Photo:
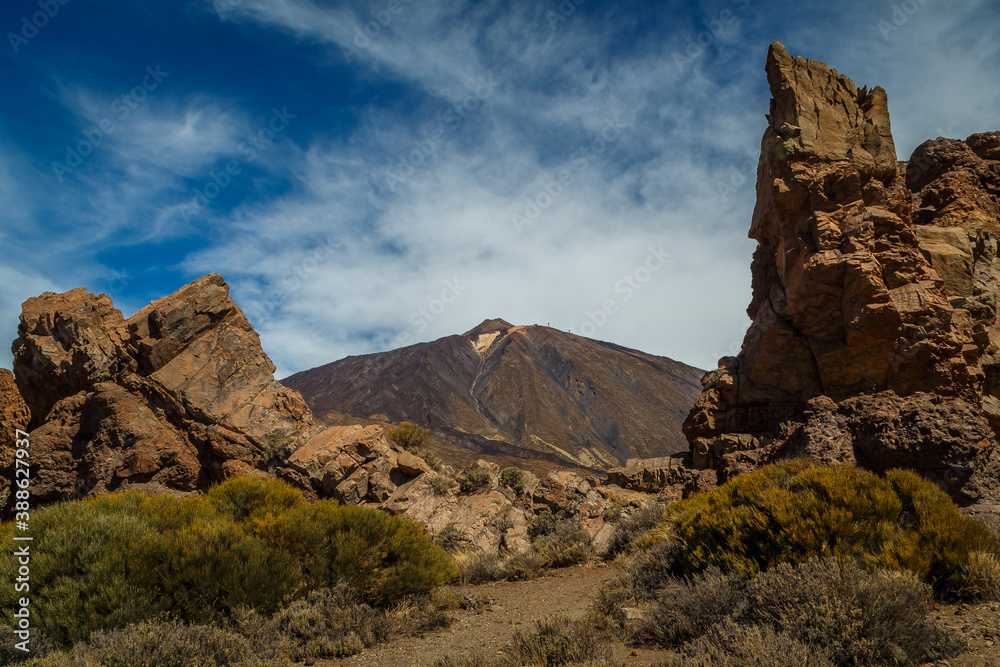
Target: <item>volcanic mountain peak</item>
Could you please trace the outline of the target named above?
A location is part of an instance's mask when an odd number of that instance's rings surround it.
[[[502,319],[489,319],[462,335],[454,335],[392,351],[349,358],[285,378],[284,384],[298,390],[319,415],[336,414],[359,418],[385,414],[389,421],[413,421],[432,429],[440,439],[479,453],[548,459],[566,465],[608,469],[632,457],[665,456],[687,449],[679,425],[701,389],[701,371],[672,360],[573,335],[545,326],[516,326]]]
[[[485,320],[477,326],[464,334],[462,335],[469,338],[475,338],[482,335],[492,333],[502,333],[514,327],[512,324],[500,318],[496,318]]]

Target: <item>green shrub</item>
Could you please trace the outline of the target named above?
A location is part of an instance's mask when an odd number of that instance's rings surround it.
[[[533,517],[528,528],[529,537],[534,541],[541,537],[552,534],[561,523],[566,520],[565,511],[559,510],[555,515],[549,510],[544,510]]]
[[[646,540],[647,546],[672,530],[678,543],[684,545],[677,558],[679,572],[691,574],[716,566],[723,571],[751,575],[782,563],[800,563],[814,557],[854,558],[867,566],[909,571],[943,591],[957,589],[959,573],[973,551],[997,551],[997,544],[981,525],[959,513],[953,502],[937,486],[908,471],[890,470],[884,478],[850,465],[825,466],[803,461],[788,461],[742,475],[708,493],[699,495],[669,506],[664,522]]]
[[[278,480],[265,481],[249,478],[234,478],[213,486],[204,494],[219,513],[236,522],[243,523],[261,520],[268,515],[277,516],[293,508],[305,506],[307,503],[298,490],[286,483]]]
[[[443,469],[443,463],[441,459],[426,449],[419,448],[412,452],[423,459],[432,470],[438,473],[441,473]]]
[[[34,619],[32,625],[60,646],[84,639],[93,631],[116,628],[147,618],[163,609],[148,570],[141,563],[144,554],[149,553],[160,537],[141,517],[139,509],[143,498],[138,494],[123,494],[119,496],[86,501],[62,503],[37,510],[32,515],[30,600]],[[12,585],[0,586],[0,624],[13,625],[14,600],[19,596]],[[8,524],[0,530],[0,548],[5,555],[15,553],[14,524]],[[15,558],[5,557],[0,560],[0,578],[6,582],[14,581]]]
[[[500,474],[500,481],[501,485],[507,487],[517,495],[521,495],[525,491],[526,485],[526,481],[524,471],[518,468],[511,466],[502,470]]]
[[[439,546],[435,545],[423,526],[413,521],[372,509],[344,506],[332,517],[329,525],[330,551],[330,568],[334,579],[346,581],[366,599],[384,603],[410,594],[423,592],[442,584],[454,576],[455,568],[451,559]]]
[[[417,523],[373,509],[340,506],[334,501],[305,502],[300,493],[282,482],[236,479],[223,483],[202,496],[190,498],[149,497],[136,493],[124,493],[53,505],[36,511],[32,516],[31,593],[34,626],[60,646],[82,641],[96,631],[112,631],[129,625],[164,618],[196,624],[224,621],[242,607],[269,614],[311,590],[347,582],[368,602],[383,604],[407,595],[424,592],[452,578],[455,570],[450,558]],[[12,625],[15,592],[13,586],[0,588],[0,624]],[[13,524],[0,527],[0,549],[13,554]],[[15,558],[0,559],[0,577],[13,581]]]
[[[460,483],[460,492],[470,494],[482,489],[492,488],[493,484],[493,479],[491,474],[486,469],[475,467],[466,472]]]
[[[434,494],[440,496],[446,496],[450,490],[455,484],[447,477],[440,475],[438,475],[431,478],[429,483]]]
[[[395,428],[389,431],[389,438],[402,448],[411,451],[420,448],[431,434],[430,429],[425,429],[416,424],[406,421],[404,421]]]
[[[577,522],[565,521],[555,527],[552,532],[534,540],[531,548],[541,554],[545,567],[564,567],[584,562],[594,555],[590,536]]]

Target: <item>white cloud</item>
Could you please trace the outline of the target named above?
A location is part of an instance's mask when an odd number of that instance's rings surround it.
[[[191,275],[218,271],[226,277],[283,375],[343,357],[464,331],[488,316],[579,331],[594,324],[593,336],[708,368],[737,347],[746,328],[753,243],[746,238],[754,197],[755,164],[768,103],[763,65],[768,41],[780,36],[793,53],[826,60],[859,83],[886,87],[901,159],[923,139],[997,128],[997,15],[985,1],[963,5],[927,3],[886,40],[877,27],[892,5],[860,2],[805,7],[799,3],[752,3],[707,51],[682,68],[672,58],[724,8],[744,3],[703,3],[701,18],[662,22],[662,31],[635,41],[636,25],[644,20],[634,7],[589,5],[552,30],[544,14],[558,3],[402,2],[400,12],[360,47],[354,39],[387,3],[341,3],[334,7],[306,0],[212,0],[220,18],[287,34],[287,47],[326,45],[330,59],[316,67],[349,67],[374,86],[386,81],[407,89],[401,104],[360,106],[354,131],[331,139],[320,126],[309,144],[276,146],[256,166],[292,185],[279,196],[255,198],[225,214],[208,213],[197,223],[213,230],[209,246],[190,254],[180,268]],[[92,247],[191,232],[179,222],[179,206],[189,201],[184,179],[205,177],[212,164],[230,154],[255,123],[237,101],[171,90],[167,80],[159,104],[140,106],[69,186],[51,197],[75,230],[46,251],[67,256],[82,242]],[[673,256],[627,299],[615,286],[640,268],[661,243]],[[76,90],[65,98],[86,128],[107,113],[109,100]],[[526,215],[531,201],[540,209],[532,223],[518,231],[511,216]],[[546,187],[566,171],[573,181],[546,200]],[[610,299],[617,308],[600,327],[595,312]],[[454,303],[443,302],[446,281],[460,284]],[[467,100],[474,104],[456,118],[454,108]],[[610,124],[620,125],[613,138],[601,137]],[[412,160],[412,174],[402,170],[399,159]]]

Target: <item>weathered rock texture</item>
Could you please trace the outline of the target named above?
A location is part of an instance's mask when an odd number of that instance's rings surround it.
[[[81,288],[62,294],[47,293],[24,302],[18,338],[13,345],[16,382],[30,412],[34,499],[41,502],[78,497],[94,492],[126,488],[190,492],[229,475],[274,467],[294,439],[313,427],[311,413],[299,395],[273,380],[273,365],[261,349],[258,336],[231,298],[223,278],[214,274],[191,283],[174,294],[158,300],[126,320],[106,295],[94,295]]]
[[[757,200],[749,235],[759,243],[752,263],[753,297],[747,312],[753,320],[738,356],[725,358],[703,381],[704,391],[683,426],[696,464],[718,471],[720,479],[794,452],[835,460],[854,460],[873,469],[910,466],[940,480],[958,500],[968,503],[980,499],[996,481],[996,439],[986,419],[1000,425],[1000,411],[991,408],[995,373],[997,273],[994,269],[998,205],[997,135],[975,135],[966,142],[938,140],[919,147],[909,167],[897,163],[884,90],[863,88],[819,62],[792,57],[776,42],[769,51],[766,68],[773,98],[758,167]],[[791,421],[806,424],[798,430],[790,428]]]
[[[30,419],[30,413],[15,383],[12,373],[5,369],[0,369],[0,468],[4,473],[0,479],[0,507],[4,507],[8,503],[13,476],[12,467],[16,452],[17,430],[27,429]]]

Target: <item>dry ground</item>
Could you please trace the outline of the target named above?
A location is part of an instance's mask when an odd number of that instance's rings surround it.
[[[577,619],[585,614],[595,594],[617,571],[615,564],[598,564],[553,570],[547,576],[529,581],[488,583],[474,586],[455,586],[451,589],[461,598],[482,601],[477,609],[449,611],[455,620],[450,627],[425,634],[421,637],[402,637],[344,660],[319,660],[316,667],[393,667],[407,665],[426,666],[447,655],[458,656],[479,649],[498,651],[507,644],[516,629],[534,630],[534,621],[560,613]],[[968,639],[970,651],[957,658],[937,664],[953,667],[1000,667],[1000,603],[979,605],[940,605],[932,612],[944,625]],[[635,649],[618,644],[614,646],[615,664],[630,667],[641,667],[655,664],[671,653],[661,650]]]
[[[474,586],[456,586],[452,588],[460,597],[469,596],[485,603],[477,610],[457,610],[450,613],[455,619],[451,626],[419,637],[403,637],[343,660],[318,661],[316,666],[373,667],[392,667],[406,665],[432,665],[434,661],[447,655],[459,656],[477,649],[499,650],[509,642],[516,629],[534,630],[534,621],[560,613],[576,619],[584,615],[594,596],[604,583],[617,573],[615,565],[600,565],[577,566],[550,571],[547,576],[529,581],[488,583]],[[638,667],[654,664],[668,654],[664,651],[636,650],[637,656],[631,655],[633,649],[620,645],[615,647],[616,663]]]

